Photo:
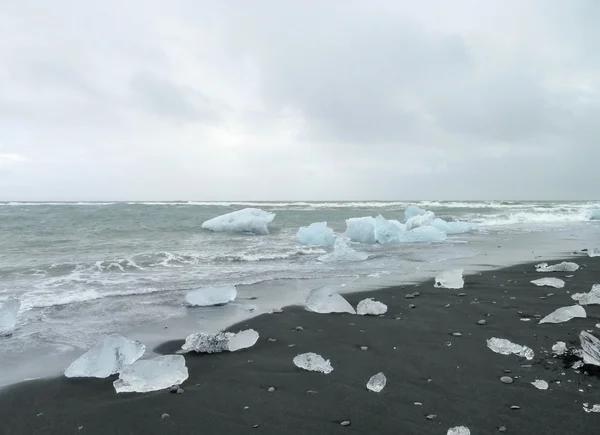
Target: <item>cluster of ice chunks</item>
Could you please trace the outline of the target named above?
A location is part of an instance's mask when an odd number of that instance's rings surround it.
[[[374,237],[376,242],[380,244],[398,243],[402,241],[403,237],[406,232],[406,225],[396,220],[387,220],[382,215],[378,215],[374,221]]]
[[[554,265],[548,265],[548,263],[542,263],[535,265],[536,271],[539,272],[573,272],[579,269],[579,265],[575,263],[571,262],[566,262],[562,262]]]
[[[113,385],[117,393],[134,392],[142,393],[165,389],[171,386],[183,383],[189,376],[185,362],[185,358],[181,355],[165,355],[156,357],[151,359],[139,360],[130,365],[125,366],[120,370],[118,379],[114,381]]]
[[[504,355],[509,355],[514,354],[527,359],[528,360],[532,360],[534,357],[534,352],[531,348],[510,342],[509,340],[494,337],[487,340],[487,347],[496,353]]]
[[[464,282],[463,275],[464,269],[456,269],[452,270],[444,271],[435,277],[435,282],[434,286],[440,288],[456,289],[460,289],[464,287]]]
[[[558,278],[549,277],[551,278],[541,278],[536,280],[532,280],[531,283],[535,284],[537,286],[558,288],[562,288],[565,286],[565,282]]]
[[[586,311],[582,306],[578,305],[573,305],[559,308],[545,317],[539,321],[540,324],[545,323],[561,323],[566,322],[574,318],[586,318]]]
[[[387,381],[385,375],[381,372],[372,376],[369,380],[366,386],[368,390],[375,392],[381,392],[386,385]]]
[[[600,284],[594,284],[590,292],[586,293],[577,293],[572,295],[571,298],[579,303],[579,305],[596,305],[600,304]]]
[[[234,300],[237,296],[237,288],[233,285],[226,285],[222,286],[210,286],[188,292],[185,297],[186,303],[191,306],[214,306],[226,304]]]
[[[350,303],[339,294],[328,287],[325,287],[313,290],[309,294],[306,300],[306,307],[311,311],[322,314],[335,313],[345,313],[356,314],[355,310]]]
[[[232,232],[251,233],[259,235],[264,235],[269,234],[268,226],[274,219],[276,214],[255,208],[246,208],[225,214],[206,221],[202,224],[202,228],[216,232]]]
[[[315,353],[310,352],[306,353],[300,354],[293,358],[293,362],[297,367],[309,371],[320,372],[325,374],[329,374],[334,370],[329,360],[325,360],[322,356]]]
[[[582,349],[582,356],[584,364],[590,364],[600,366],[600,340],[593,335],[585,331],[582,331],[579,336]]]
[[[301,227],[296,234],[296,240],[303,245],[320,246],[333,245],[335,242],[335,238],[333,230],[327,226],[327,222],[315,222],[306,227]]]
[[[357,306],[356,313],[359,315],[381,315],[387,313],[387,306],[379,301],[376,301],[372,298],[368,298],[359,302]]]
[[[337,237],[334,244],[334,250],[330,253],[322,255],[317,258],[320,261],[325,263],[340,262],[354,262],[363,261],[368,258],[368,254],[364,252],[359,252],[353,249],[350,245],[349,240],[344,237]]]
[[[190,334],[186,339],[181,349],[185,352],[210,353],[218,353],[227,351],[232,352],[251,347],[257,342],[259,335],[253,328],[235,333],[228,332],[210,333],[203,332]]]
[[[21,303],[20,304],[20,300],[12,297],[9,297],[0,307],[0,336],[11,335],[17,323],[17,318]]]

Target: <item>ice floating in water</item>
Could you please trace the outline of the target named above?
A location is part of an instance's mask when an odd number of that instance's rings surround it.
[[[379,301],[376,301],[372,298],[368,298],[363,300],[358,303],[356,311],[358,315],[381,315],[387,313],[387,306]]]
[[[559,341],[554,345],[552,346],[552,350],[554,354],[560,356],[560,355],[564,355],[567,351],[566,343],[561,341]]]
[[[134,364],[124,367],[119,374],[119,378],[114,381],[113,385],[117,393],[134,392],[142,393],[165,389],[183,383],[189,376],[187,368],[185,364],[185,358],[181,355],[164,355],[152,359],[142,360],[138,360]]]
[[[446,240],[447,236],[444,232],[432,226],[423,226],[417,228],[410,231],[405,232],[402,237],[401,242],[406,243],[419,243],[436,242],[440,242]]]
[[[305,245],[318,246],[333,245],[335,241],[334,233],[332,229],[327,226],[327,222],[316,222],[311,224],[307,227],[302,227],[297,231],[296,240],[301,244]]]
[[[470,431],[467,427],[463,426],[459,426],[448,429],[447,434],[448,435],[471,435]]]
[[[375,392],[381,392],[386,385],[387,381],[385,375],[381,372],[372,376],[369,380],[366,386],[368,390]]]
[[[532,360],[534,357],[534,352],[531,348],[513,343],[506,339],[496,338],[494,337],[487,340],[487,347],[493,351],[500,354],[505,355],[515,354],[528,360]]]
[[[318,257],[317,260],[325,263],[334,262],[352,262],[363,261],[368,258],[368,254],[363,252],[358,252],[352,248],[350,246],[348,239],[341,237],[337,237],[334,246],[333,252]]]
[[[535,265],[537,272],[573,272],[579,269],[579,265],[575,263],[571,262],[562,262],[551,266],[546,263],[542,263]]]
[[[426,211],[424,214],[411,217],[406,222],[406,230],[409,231],[419,227],[431,225],[435,218],[435,214],[430,211]]]
[[[435,282],[434,286],[438,288],[460,289],[464,287],[464,280],[462,275],[463,273],[463,269],[456,269],[452,270],[444,271],[435,277]]]
[[[233,285],[226,285],[224,286],[210,286],[188,292],[185,297],[187,304],[191,306],[210,306],[223,305],[236,299],[237,293],[236,287]]]
[[[347,230],[344,232],[344,236],[354,241],[362,243],[375,243],[375,219],[370,216],[365,217],[351,218],[346,219]]]
[[[69,378],[80,377],[85,377],[104,378],[117,373],[125,366],[132,364],[144,354],[146,347],[140,342],[128,339],[118,334],[111,334],[105,336],[95,345],[71,364],[65,371],[65,376]]]
[[[4,302],[0,308],[0,336],[9,335],[13,332],[17,322],[17,318],[21,303],[20,304],[20,300],[12,297],[10,297]]]
[[[449,235],[452,234],[457,234],[470,232],[475,231],[477,227],[471,223],[463,222],[448,222],[439,218],[437,218],[432,221],[430,225],[435,227]]]
[[[586,312],[584,308],[578,305],[574,305],[572,306],[562,307],[556,310],[539,321],[540,324],[545,323],[561,323],[566,322],[574,318],[586,318]]]
[[[538,389],[543,390],[547,390],[549,386],[547,382],[543,380],[536,380],[533,382],[531,382],[532,385]]]
[[[589,213],[589,219],[592,220],[600,220],[600,209],[596,209],[594,210],[590,210]]]
[[[600,404],[596,404],[591,408],[589,408],[589,404],[587,403],[583,403],[583,408],[585,412],[590,413],[600,413]]]
[[[579,336],[582,349],[582,357],[585,364],[590,364],[600,366],[600,340],[593,335],[585,331],[582,331]]]
[[[225,214],[206,221],[202,224],[202,228],[217,232],[239,232],[263,235],[269,234],[268,225],[272,222],[276,215],[257,208],[246,208],[240,210]]]
[[[300,354],[294,357],[293,361],[295,365],[299,368],[310,371],[320,372],[326,374],[333,372],[333,368],[330,363],[330,360],[325,360],[322,356],[315,353],[310,352],[308,353]]]
[[[541,278],[536,280],[532,280],[531,283],[535,284],[537,286],[542,286],[557,288],[563,288],[565,284],[566,283],[562,280],[557,278],[551,278]]]
[[[426,210],[423,209],[419,207],[412,205],[405,209],[404,215],[405,217],[405,222],[409,220],[409,219],[413,217],[422,215],[426,213]]]
[[[591,292],[585,293],[577,293],[572,295],[571,298],[577,301],[581,305],[589,305],[600,304],[600,284],[596,284],[592,286]]]
[[[260,335],[255,330],[250,329],[234,333],[230,332],[208,333],[203,332],[190,334],[186,339],[182,347],[183,352],[212,353],[218,353],[226,351],[233,352],[242,349],[252,347],[257,341]]]
[[[352,306],[348,302],[348,301],[328,287],[324,287],[318,289],[312,290],[309,294],[306,301],[306,307],[311,311],[322,314],[333,313],[345,313],[356,314],[356,312]]]
[[[589,257],[600,257],[600,250],[599,248],[595,248],[593,249],[589,249],[588,252]]]
[[[402,236],[406,231],[405,225],[397,221],[385,219],[382,215],[378,215],[375,219],[374,226],[374,236],[377,243],[382,244],[397,243],[401,241]]]

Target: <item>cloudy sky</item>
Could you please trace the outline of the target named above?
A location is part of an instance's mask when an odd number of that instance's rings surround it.
[[[450,199],[598,199],[600,183],[600,2],[596,0],[450,0],[373,0],[367,1],[337,0],[127,0],[0,0],[0,200],[115,200]]]

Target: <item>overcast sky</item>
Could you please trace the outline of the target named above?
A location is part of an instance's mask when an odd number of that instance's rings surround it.
[[[330,0],[120,0],[0,0],[0,200],[101,200],[464,199],[598,199],[600,190],[600,0],[452,0],[372,0],[368,1]]]

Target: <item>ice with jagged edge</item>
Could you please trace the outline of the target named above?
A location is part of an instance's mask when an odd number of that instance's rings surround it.
[[[181,348],[183,352],[210,353],[219,353],[227,351],[233,352],[254,346],[258,340],[259,336],[258,332],[252,329],[248,329],[235,333],[229,332],[209,333],[203,332],[190,334],[186,338],[184,343]]]
[[[547,382],[543,380],[536,380],[530,383],[536,388],[540,390],[547,390],[549,386],[548,382]]]
[[[548,265],[548,263],[542,263],[535,265],[537,272],[573,272],[579,269],[579,265],[573,262],[566,262],[562,262],[554,265]]]
[[[448,428],[447,435],[471,435],[470,429],[465,426],[457,426],[449,429]]]
[[[374,226],[374,237],[377,243],[382,244],[397,243],[401,241],[403,236],[406,231],[406,226],[398,221],[396,220],[387,220],[382,215],[378,215],[375,219]]]
[[[426,213],[426,210],[414,205],[411,205],[405,209],[404,215],[405,219],[405,222],[409,220],[409,219],[413,217],[422,215]]]
[[[596,404],[594,405],[590,408],[588,403],[583,403],[583,408],[585,412],[590,413],[600,413],[600,404]]]
[[[166,355],[156,357],[151,359],[139,360],[132,364],[124,367],[119,374],[119,378],[112,383],[117,393],[135,392],[142,393],[166,389],[174,385],[179,385],[189,378],[189,374],[186,365],[185,358],[181,355]]]
[[[13,331],[16,326],[19,309],[21,304],[20,300],[13,297],[9,297],[2,305],[0,308],[0,336],[10,335]]]
[[[466,222],[462,222],[458,221],[454,222],[448,222],[440,218],[436,218],[429,224],[434,227],[435,227],[449,235],[454,234],[458,234],[471,232],[476,230],[477,226],[473,224]]]
[[[387,306],[379,301],[376,301],[372,298],[367,298],[360,301],[357,306],[356,313],[359,315],[381,315],[387,313]]]
[[[401,241],[403,243],[419,243],[440,242],[445,241],[447,237],[446,233],[433,226],[422,226],[406,232],[403,235]]]
[[[572,305],[574,306],[561,307],[551,313],[539,321],[540,324],[547,323],[561,323],[566,322],[574,318],[586,318],[586,311],[582,306],[578,305]]]
[[[563,355],[567,352],[567,348],[566,343],[562,341],[558,341],[557,343],[552,346],[552,351],[555,355],[559,356]]]
[[[600,366],[600,340],[593,335],[585,331],[582,331],[579,336],[582,349],[582,357],[585,364],[590,364]]]
[[[356,314],[356,312],[350,303],[338,293],[327,287],[312,290],[309,294],[306,300],[306,307],[311,311],[322,314],[335,313],[345,313]]]
[[[321,355],[312,352],[300,354],[293,358],[293,363],[299,368],[309,371],[319,372],[321,373],[328,374],[332,372],[333,368],[329,360],[324,359]]]
[[[589,249],[588,252],[588,256],[591,257],[600,257],[600,248],[595,248],[593,249]]]
[[[350,245],[349,240],[344,237],[337,237],[335,241],[334,248],[332,252],[318,257],[317,260],[324,263],[341,262],[357,262],[366,260],[368,258],[368,254],[364,252],[359,252],[353,249]]]
[[[527,359],[528,360],[532,360],[534,357],[534,352],[531,348],[517,344],[513,343],[508,340],[494,337],[487,340],[487,347],[496,353],[504,355],[509,355],[514,354]]]
[[[435,282],[434,286],[438,288],[459,289],[464,288],[464,282],[463,275],[464,269],[454,269],[442,272],[435,277]]]
[[[381,392],[384,388],[386,386],[387,380],[385,376],[382,372],[379,372],[371,377],[368,382],[366,386],[368,390],[375,392]]]
[[[123,367],[133,364],[136,361],[145,353],[146,346],[138,341],[132,340],[115,333],[102,337],[94,346],[77,359],[66,369],[64,374],[68,378],[82,377],[105,378],[121,371]]]
[[[576,301],[581,305],[600,305],[600,284],[594,284],[590,292],[586,293],[578,293],[571,295],[571,298]]]
[[[224,305],[234,300],[237,296],[237,288],[233,285],[225,285],[221,286],[209,286],[188,292],[185,297],[186,303],[191,306],[213,306]]]
[[[375,218],[369,216],[364,217],[359,217],[346,219],[346,230],[343,235],[353,241],[361,243],[368,243],[370,244],[375,243]]]
[[[269,234],[268,226],[274,219],[277,214],[254,208],[245,208],[233,212],[218,216],[206,221],[202,224],[202,228],[215,232],[232,232],[251,233],[259,235],[264,235]]]
[[[537,286],[545,287],[562,288],[565,286],[565,282],[558,278],[549,277],[551,278],[542,278],[530,281],[532,283],[536,285]]]
[[[411,217],[406,222],[406,230],[409,231],[419,227],[431,225],[435,218],[435,214],[430,211],[426,211],[424,214]]]
[[[303,245],[318,246],[322,246],[333,245],[335,242],[335,238],[333,230],[327,226],[327,221],[322,222],[315,222],[306,227],[300,227],[296,235],[297,242]]]

